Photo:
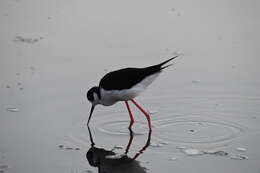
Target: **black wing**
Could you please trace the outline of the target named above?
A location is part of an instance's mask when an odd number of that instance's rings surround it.
[[[142,81],[146,77],[161,71],[163,69],[169,66],[169,65],[163,67],[163,65],[177,57],[177,56],[166,61],[156,65],[144,68],[128,68],[122,69],[115,71],[107,73],[101,80],[99,84],[99,86],[106,90],[116,90],[129,89],[138,83]]]

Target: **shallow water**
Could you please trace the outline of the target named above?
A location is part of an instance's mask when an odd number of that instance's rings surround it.
[[[164,172],[213,172],[259,173],[260,149],[260,114],[260,74],[258,53],[259,47],[259,1],[206,1],[131,1],[127,2],[115,1],[66,1],[14,0],[0,2],[1,15],[0,44],[0,172],[9,173],[57,172],[80,173],[98,172],[98,165],[108,172],[147,172],[151,173]],[[136,122],[133,127],[133,135],[128,131],[129,117],[124,104],[118,103],[110,107],[97,107],[91,120],[90,127],[95,145],[91,145],[89,133],[86,123],[90,109],[85,94],[90,87],[97,85],[100,78],[109,71],[130,66],[142,67],[158,63],[177,54],[182,54],[173,66],[165,70],[155,82],[137,100],[151,115],[153,129],[150,142],[146,118],[131,104]],[[128,161],[136,157],[133,162]]]

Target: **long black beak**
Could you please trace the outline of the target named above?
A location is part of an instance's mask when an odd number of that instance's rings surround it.
[[[87,125],[89,125],[90,120],[95,107],[96,106],[92,105],[90,113],[88,120]]]

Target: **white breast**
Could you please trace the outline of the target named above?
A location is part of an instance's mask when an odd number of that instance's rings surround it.
[[[135,85],[131,88],[130,89],[116,90],[112,90],[108,91],[102,88],[101,89],[101,98],[100,103],[103,105],[108,106],[112,105],[118,101],[126,101],[134,98],[140,94],[142,92],[157,78],[160,73],[161,72],[159,72],[145,78],[139,83]]]

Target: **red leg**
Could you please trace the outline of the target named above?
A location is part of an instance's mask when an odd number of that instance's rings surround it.
[[[131,128],[134,122],[133,114],[132,113],[129,105],[127,101],[125,101],[126,106],[128,110],[130,118],[130,123],[129,128],[131,131]]]
[[[147,118],[149,125],[148,123],[149,127],[150,132],[152,130],[151,127],[151,122],[149,114],[139,105],[132,99],[131,100],[142,113],[143,111],[143,113],[146,117]]]

